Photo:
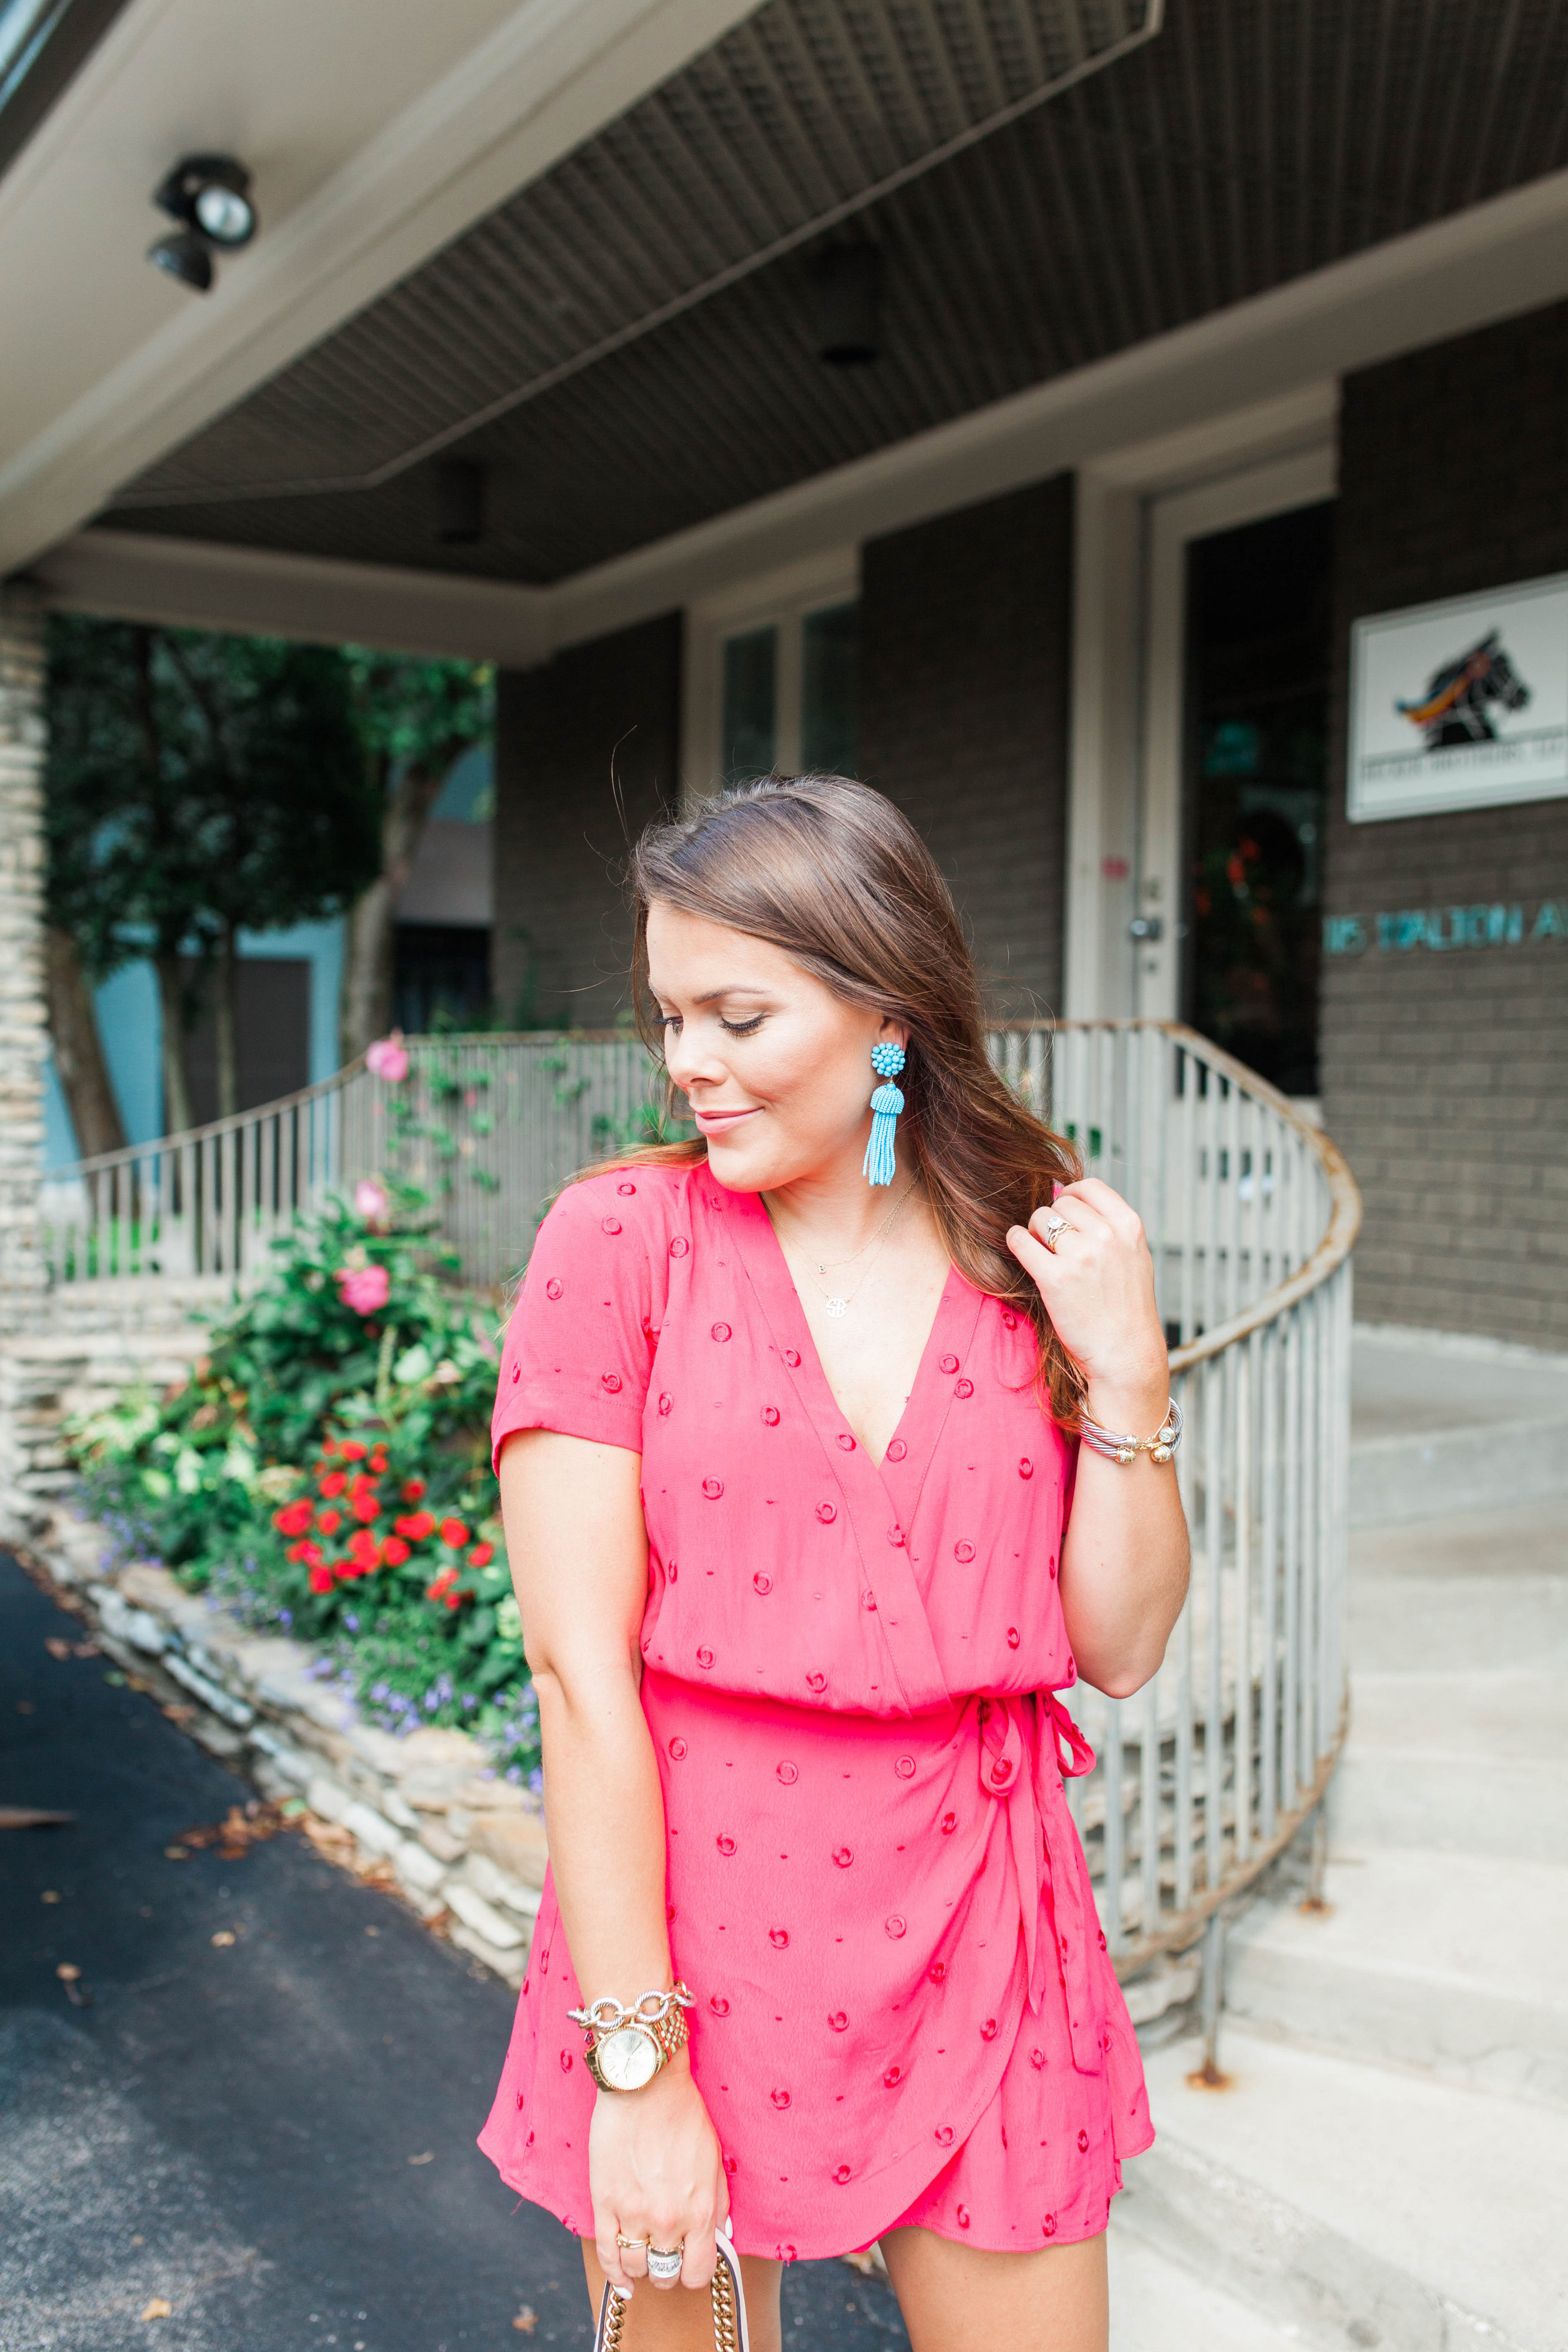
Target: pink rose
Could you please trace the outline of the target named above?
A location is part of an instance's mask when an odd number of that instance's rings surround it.
[[[388,1037],[372,1043],[366,1051],[366,1066],[370,1072],[391,1084],[399,1084],[407,1076],[410,1066],[407,1053],[402,1044],[402,1032],[394,1029]]]
[[[356,1213],[373,1227],[383,1227],[389,1220],[392,1204],[390,1195],[382,1185],[374,1178],[364,1178],[356,1184],[353,1199]]]
[[[360,1269],[340,1268],[337,1274],[343,1303],[362,1316],[373,1315],[386,1306],[390,1293],[390,1276],[385,1265],[372,1265]]]

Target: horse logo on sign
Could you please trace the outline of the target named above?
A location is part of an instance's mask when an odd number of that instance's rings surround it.
[[[1424,749],[1428,751],[1497,740],[1490,705],[1498,704],[1509,713],[1522,709],[1531,699],[1531,688],[1519,677],[1500,643],[1500,632],[1495,628],[1460,656],[1439,667],[1429,677],[1424,697],[1415,700],[1396,700],[1398,713],[1424,731]]]

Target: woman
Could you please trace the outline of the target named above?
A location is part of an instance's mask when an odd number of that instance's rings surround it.
[[[633,857],[639,1003],[701,1139],[635,1154],[567,1188],[543,1223],[504,1351],[494,1432],[507,1537],[539,1707],[551,1867],[500,2091],[481,2143],[508,2181],[578,2232],[595,2304],[606,2279],[636,2293],[627,2339],[636,2349],[710,2342],[709,2297],[652,2291],[708,2284],[716,2221],[730,2213],[758,2352],[779,2352],[781,2264],[881,2242],[915,2352],[1105,2352],[1104,2229],[1122,2160],[1152,2138],[1135,2042],[1103,1946],[1061,1779],[1092,1761],[1055,1693],[1078,1675],[1124,1696],[1155,1672],[1186,1589],[1187,1539],[1167,1445],[1167,1360],[1139,1219],[1011,1097],[987,1064],[975,976],[945,883],[915,831],[881,795],[837,777],[771,778],[645,835]],[[1091,1450],[1106,1431],[1142,1441],[1126,1463]]]

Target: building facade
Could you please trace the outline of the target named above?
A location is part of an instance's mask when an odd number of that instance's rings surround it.
[[[450,34],[444,150],[402,76],[428,25],[375,71],[332,175],[308,191],[274,177],[277,225],[224,274],[210,325],[149,280],[144,324],[80,355],[76,401],[51,427],[31,380],[0,457],[0,561],[44,604],[488,656],[499,665],[490,993],[507,1022],[601,1026],[624,1011],[628,926],[619,871],[637,825],[737,776],[822,765],[858,773],[907,809],[948,873],[998,1018],[1132,1016],[1190,1023],[1322,1117],[1365,1195],[1356,1301],[1363,1317],[1568,1349],[1563,1064],[1568,1032],[1568,137],[1542,97],[1568,68],[1568,21],[1416,0],[1375,12],[1244,0],[998,0],[913,23],[881,11],[580,6],[558,57],[500,0]],[[0,184],[0,247],[84,170],[69,118],[153,111],[129,47],[132,0]],[[396,128],[405,142],[401,229],[343,210]],[[106,428],[101,385],[138,383],[178,350],[189,379]],[[447,530],[456,483],[471,528]]]

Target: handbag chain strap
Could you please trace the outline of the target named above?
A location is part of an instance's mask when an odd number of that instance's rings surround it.
[[[715,2352],[740,2352],[740,2334],[735,2321],[735,2281],[728,2263],[721,2258],[713,2276],[713,2336]],[[612,2286],[605,2287],[606,2306],[600,2338],[601,2352],[622,2352],[626,2327],[626,2315],[632,2306],[630,2294],[618,2294]]]

